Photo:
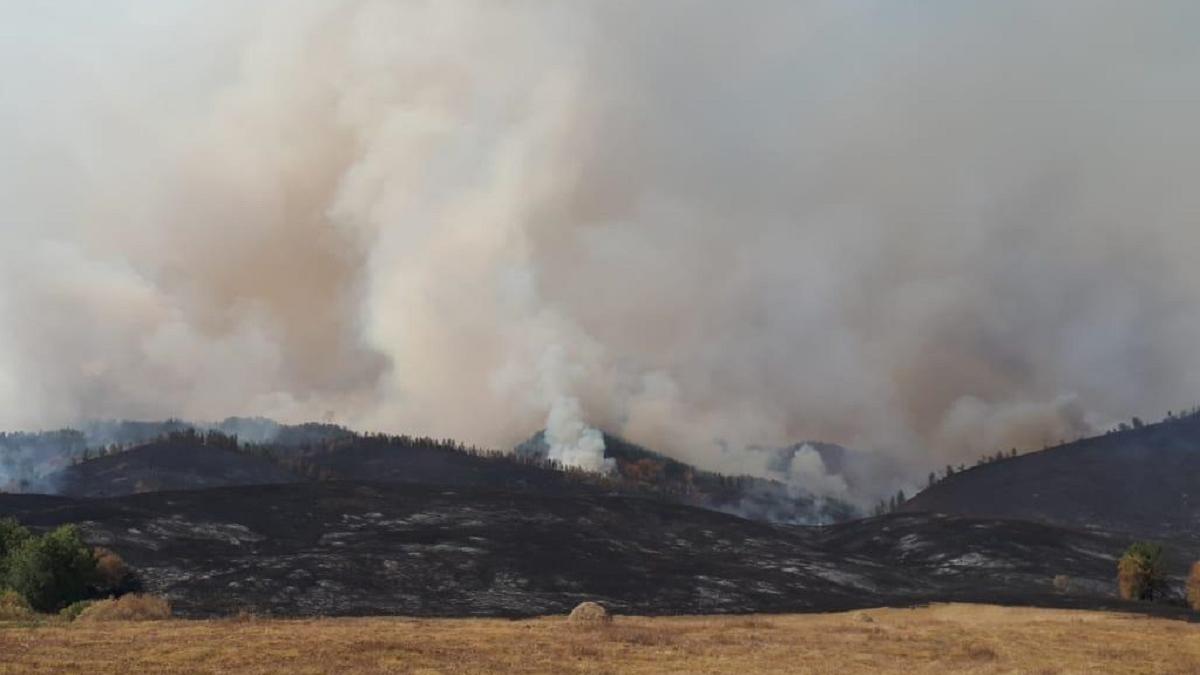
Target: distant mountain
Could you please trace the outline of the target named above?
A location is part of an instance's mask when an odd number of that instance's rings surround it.
[[[842,522],[858,517],[860,512],[848,501],[834,497],[820,496],[795,485],[783,481],[744,475],[732,476],[703,470],[610,434],[604,434],[605,457],[615,460],[617,478],[628,483],[672,495],[677,502],[765,521],[816,524]],[[543,431],[538,433],[515,447],[514,452],[519,457],[544,459],[549,451]]]
[[[230,417],[218,422],[192,422],[176,419],[152,422],[142,421],[114,420],[91,421],[83,424],[81,430],[88,447],[95,449],[112,445],[127,446],[140,444],[155,440],[172,433],[194,429],[200,431],[217,431],[228,436],[236,436],[242,443],[267,444],[290,447],[295,447],[336,438],[346,438],[355,435],[350,430],[335,424],[321,423],[283,424],[264,417]]]
[[[285,425],[262,417],[246,418],[231,417],[217,423],[195,423],[177,419],[158,421],[98,420],[86,422],[76,429],[30,432],[0,432],[0,491],[19,492],[55,492],[58,472],[75,463],[119,452],[164,439],[173,434],[214,431],[226,436],[235,436],[240,444],[271,445],[282,455],[288,450],[317,444],[334,439],[351,437],[355,433],[338,425],[315,423]]]
[[[485,487],[564,495],[601,487],[601,481],[502,453],[468,448],[451,441],[377,434],[358,434],[341,429],[304,425],[280,428],[266,437],[279,438],[282,442],[246,443],[239,437],[215,430],[199,431],[189,427],[181,431],[172,431],[151,441],[127,447],[119,446],[73,455],[65,466],[39,476],[36,483],[13,492],[40,492],[82,497],[107,497],[149,492],[202,489],[227,486],[342,480],[369,480],[393,483]]]
[[[606,437],[607,450],[617,469],[611,476],[581,471],[546,459],[540,434],[512,452],[476,449],[448,440],[353,432],[333,425],[282,425],[258,418],[234,418],[197,429],[173,419],[165,422],[113,422],[87,426],[87,430],[7,436],[38,452],[38,462],[22,464],[19,470],[30,479],[0,480],[0,491],[57,494],[91,498],[163,491],[204,489],[213,487],[349,480],[517,491],[548,496],[615,493],[714,510],[762,521],[804,524],[840,522],[859,516],[858,510],[842,500],[818,497],[784,482],[749,476],[731,476],[705,471],[612,436]]]
[[[902,512],[927,512],[1033,520],[1071,526],[1133,533],[1148,536],[1200,536],[1200,415],[1193,414],[1135,428],[1131,428],[1033,453],[1001,459],[958,472],[934,484],[902,505]]]
[[[106,497],[139,493],[229,486],[292,483],[302,480],[296,473],[265,457],[243,451],[232,438],[189,431],[173,432],[166,437],[126,450],[76,463],[46,477],[45,484],[52,487],[54,493],[74,497]]]
[[[550,495],[564,495],[585,491],[599,491],[609,486],[601,477],[568,472],[547,463],[509,453],[467,447],[450,440],[377,434],[357,434],[348,438],[338,438],[293,449],[286,455],[304,475],[340,480],[366,480],[392,483],[438,485],[450,487],[475,487],[526,491]]]
[[[66,429],[48,432],[0,432],[0,492],[53,492],[53,487],[46,482],[46,476],[61,469],[86,453],[89,447],[85,434],[77,430]]]

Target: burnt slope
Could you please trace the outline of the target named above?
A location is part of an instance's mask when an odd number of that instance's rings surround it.
[[[195,423],[177,419],[156,421],[114,420],[94,420],[83,423],[80,429],[26,432],[0,432],[0,492],[54,492],[57,473],[72,465],[95,457],[118,453],[166,439],[189,439],[195,443],[222,439],[256,447],[268,445],[281,457],[300,448],[355,437],[355,432],[333,424],[313,423],[286,425],[263,418],[242,418],[232,417],[218,423]],[[238,443],[230,443],[234,450]]]
[[[204,437],[196,434],[176,434],[170,437],[110,455],[102,456],[69,466],[48,477],[46,481],[58,494],[79,497],[100,497],[125,495],[139,492],[295,482],[301,479],[271,460],[227,447],[204,442]]]
[[[20,492],[46,492],[85,497],[117,496],[144,492],[328,480],[354,480],[525,491],[543,495],[570,495],[586,492],[617,492],[774,522],[823,523],[848,520],[858,514],[852,507],[830,499],[818,500],[784,483],[747,476],[728,476],[705,471],[609,436],[608,441],[617,471],[603,475],[572,470],[542,457],[477,449],[450,440],[377,434],[360,434],[327,425],[267,426],[270,421],[230,419],[223,425],[258,435],[278,436],[292,443],[242,444],[242,438],[216,430],[177,429],[152,442],[130,447],[113,446],[94,457],[90,448],[64,468],[40,477],[36,483],[17,487]],[[138,423],[133,430],[143,431],[149,423]]]
[[[939,482],[907,501],[900,510],[908,512],[933,512],[991,517],[1015,518],[1160,537],[1193,537],[1200,533],[1200,415],[1191,415],[1140,428],[1117,432],[979,466],[957,473]]]
[[[78,522],[90,542],[115,549],[140,571],[148,590],[169,595],[184,615],[226,614],[241,609],[285,615],[394,614],[441,616],[514,616],[564,612],[583,599],[602,600],[621,613],[660,614],[829,610],[933,600],[963,600],[1112,607],[1114,555],[1128,543],[1125,539],[1028,523],[907,514],[824,528],[768,525],[709,511],[625,496],[592,494],[562,497],[472,489],[451,489],[412,485],[324,482],[131,495],[119,498],[85,500],[0,494],[0,516],[13,515],[35,528]],[[1070,574],[1076,586],[1071,596],[1055,595],[1050,582],[1055,574]]]
[[[746,475],[730,475],[707,471],[607,433],[603,435],[605,457],[613,461],[617,482],[626,491],[647,493],[675,502],[763,521],[786,523],[823,524],[848,521],[862,515],[855,506],[834,498],[818,498],[797,486],[766,478]],[[544,431],[540,431],[514,448],[516,457],[542,461],[549,453]],[[790,454],[780,475],[786,475]],[[780,456],[788,451],[779,450]]]
[[[498,453],[475,453],[459,450],[440,442],[403,438],[377,436],[349,439],[332,445],[306,449],[297,455],[304,463],[325,470],[327,476],[348,480],[519,490],[526,490],[544,494],[568,494],[589,488],[579,478],[541,464],[517,461]]]

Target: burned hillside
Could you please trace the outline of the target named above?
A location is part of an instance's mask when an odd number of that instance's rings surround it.
[[[393,614],[428,616],[521,616],[565,612],[583,599],[597,600],[622,613],[671,614],[813,611],[943,600],[960,600],[1060,606],[1119,607],[1112,578],[1116,554],[1128,543],[1124,538],[1022,522],[915,515],[901,515],[821,528],[772,525],[689,507],[621,495],[548,496],[481,489],[371,483],[317,482],[286,485],[233,487],[85,500],[31,495],[0,495],[0,516],[14,516],[35,529],[77,522],[90,543],[117,550],[138,571],[147,590],[167,596],[185,616],[209,616],[248,611],[286,616]],[[1074,590],[1065,594],[1053,587],[1054,575],[1071,575]]]
[[[934,512],[982,517],[1012,518],[1052,523],[1073,527],[1132,533],[1144,536],[1196,538],[1200,521],[1200,413],[1169,417],[1158,424],[1125,425],[1106,434],[1014,457],[1007,457],[955,473],[928,487],[900,507],[904,512]]]

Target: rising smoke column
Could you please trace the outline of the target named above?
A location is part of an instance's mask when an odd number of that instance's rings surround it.
[[[711,468],[763,473],[743,448],[824,439],[887,451],[907,460],[915,473],[991,451],[1066,440],[1128,415],[1154,416],[1200,397],[1200,371],[1184,367],[1200,337],[1197,196],[1184,182],[1198,170],[1196,10],[1188,3],[1008,3],[898,7],[891,3],[690,3],[292,2],[261,5],[125,3],[3,7],[0,189],[0,426],[53,426],[89,417],[271,415],[287,421],[319,419],[505,447],[547,426],[570,462],[600,467],[599,427]]]

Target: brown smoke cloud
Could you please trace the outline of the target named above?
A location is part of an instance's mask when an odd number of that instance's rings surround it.
[[[1187,367],[1200,336],[1199,197],[1186,183],[1200,169],[1195,8],[1186,3],[864,3],[360,2],[263,5],[116,3],[3,8],[5,96],[0,105],[3,230],[0,234],[0,425],[48,426],[97,417],[268,415],[291,421],[327,417],[356,426],[449,436],[492,446],[510,445],[548,423],[570,457],[595,452],[595,426],[716,469],[762,472],[745,449],[821,438],[909,458],[914,471],[1000,449],[1066,440],[1133,414],[1158,415],[1200,397],[1200,369]]]

